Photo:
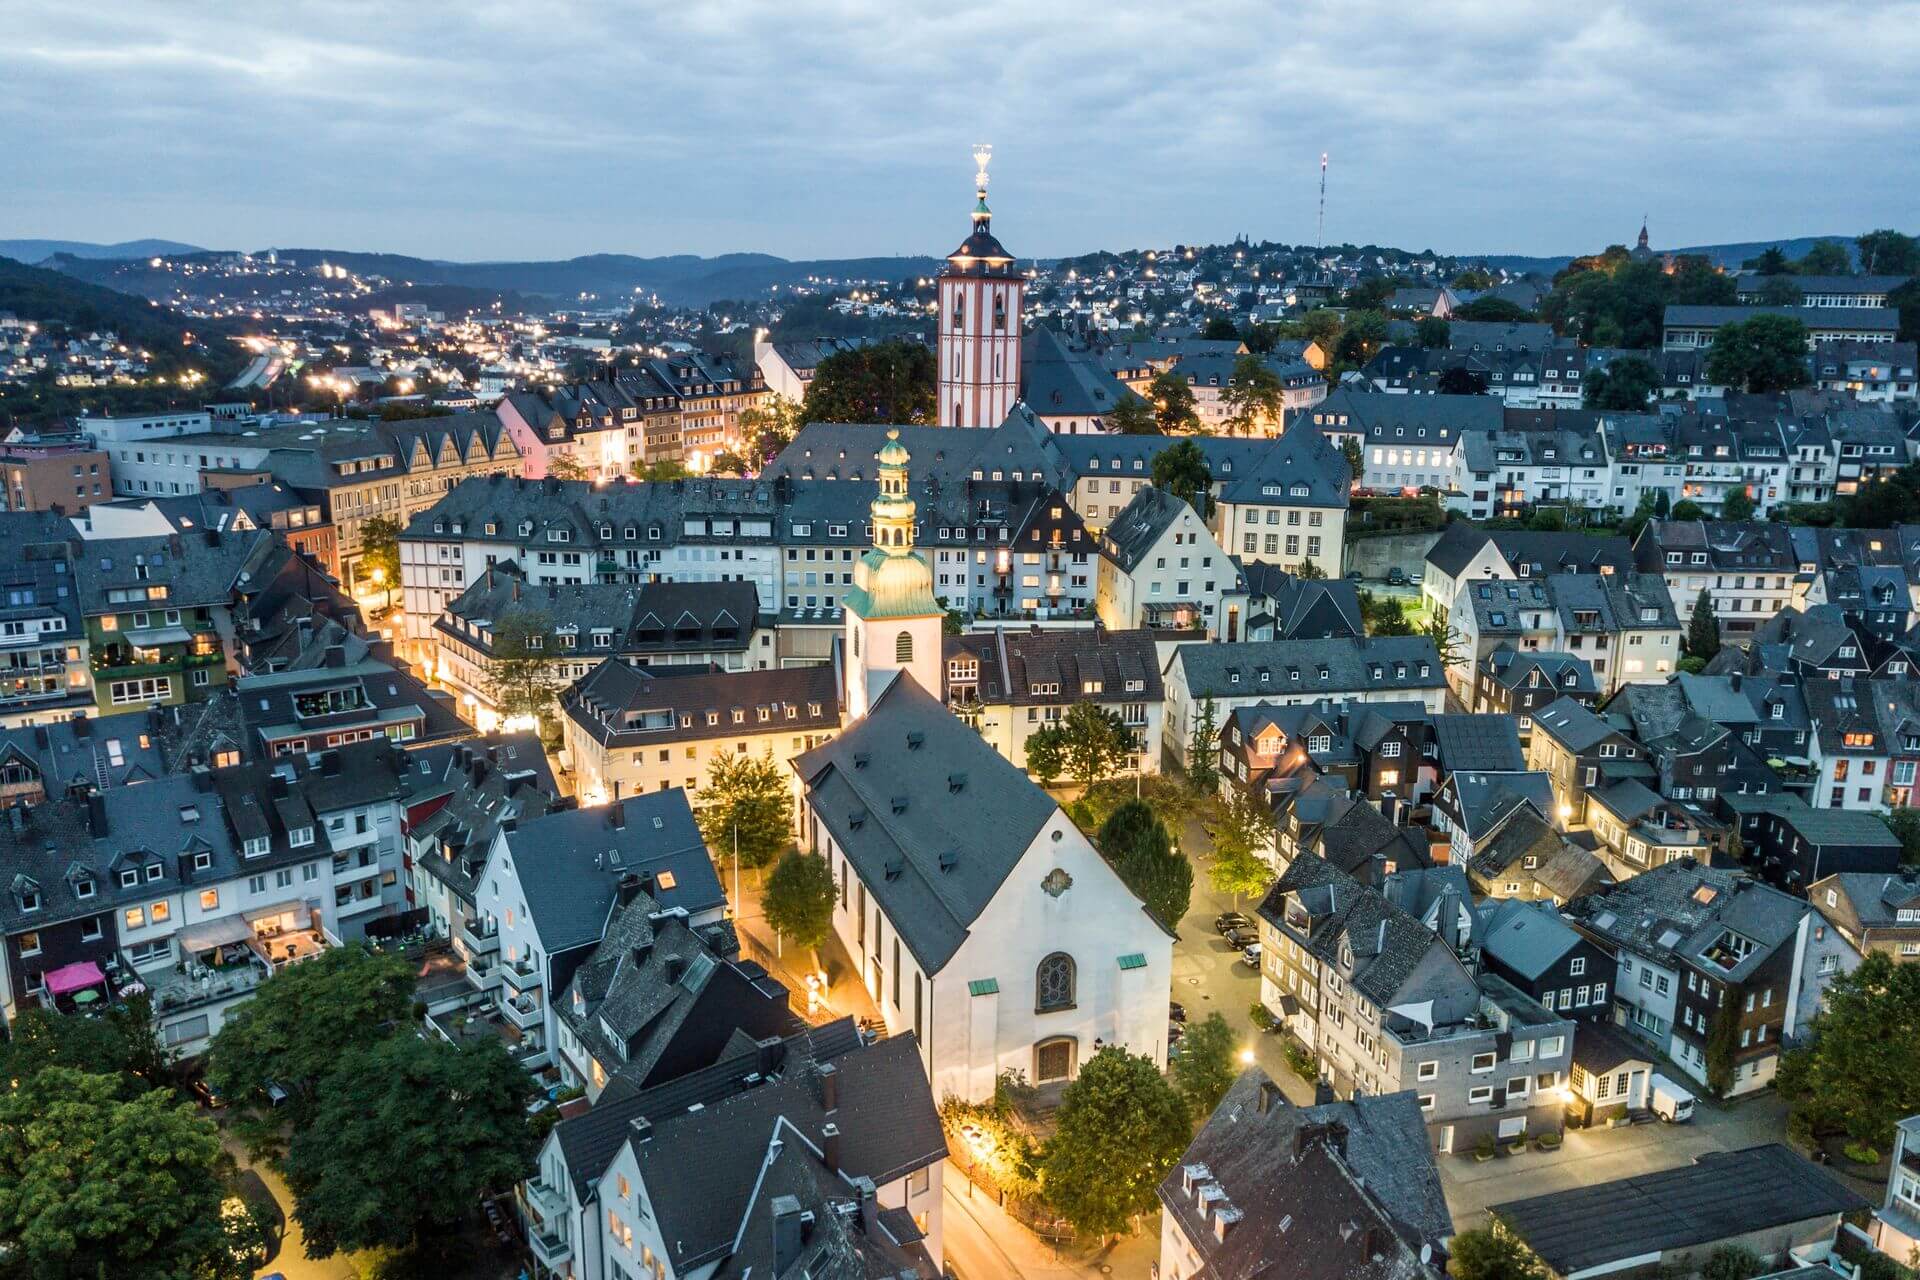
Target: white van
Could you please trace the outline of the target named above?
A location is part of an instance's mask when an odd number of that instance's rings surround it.
[[[1657,1072],[1651,1079],[1651,1110],[1667,1123],[1685,1123],[1693,1117],[1696,1098],[1686,1089]]]

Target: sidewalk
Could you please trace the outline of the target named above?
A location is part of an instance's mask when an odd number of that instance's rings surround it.
[[[945,1172],[944,1251],[948,1264],[961,1280],[995,1280],[1002,1277],[1023,1277],[1027,1280],[1098,1280],[1107,1276],[1145,1280],[1158,1256],[1159,1228],[1157,1212],[1142,1232],[1096,1250],[1070,1246],[1058,1251],[1039,1239],[999,1208],[986,1194],[973,1189],[964,1177],[949,1169]]]

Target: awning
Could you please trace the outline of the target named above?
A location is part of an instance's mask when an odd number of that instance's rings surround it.
[[[245,919],[255,923],[275,918],[288,913],[292,914],[295,928],[308,928],[311,923],[311,914],[309,902],[303,899],[294,899],[270,906],[251,910],[244,913]]]
[[[59,996],[104,984],[105,974],[98,964],[92,961],[73,962],[45,974],[45,985],[52,995]]]
[[[192,641],[192,633],[182,626],[164,626],[155,628],[127,630],[120,635],[130,645],[141,648],[153,648],[169,644],[184,644]]]
[[[178,935],[182,954],[195,954],[223,946],[249,941],[255,936],[253,929],[244,916],[236,914],[192,925],[182,929]]]

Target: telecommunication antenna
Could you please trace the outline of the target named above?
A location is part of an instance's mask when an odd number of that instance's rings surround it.
[[[1324,251],[1324,223],[1328,154],[1323,151],[1320,163],[1320,176],[1319,205],[1317,231],[1317,248]]]

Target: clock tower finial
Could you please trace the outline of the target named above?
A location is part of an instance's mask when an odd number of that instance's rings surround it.
[[[989,179],[988,168],[992,153],[992,144],[976,144],[973,151],[973,157],[976,163],[976,203],[972,215],[976,230],[985,231],[990,225],[991,213],[987,204],[987,195]]]
[[[1022,328],[1025,276],[1015,268],[1013,257],[993,234],[987,196],[992,146],[982,143],[974,146],[976,202],[971,213],[971,235],[949,255],[938,281],[939,332],[936,346],[938,369],[938,423],[948,426],[993,428],[1004,420],[1019,398]]]

